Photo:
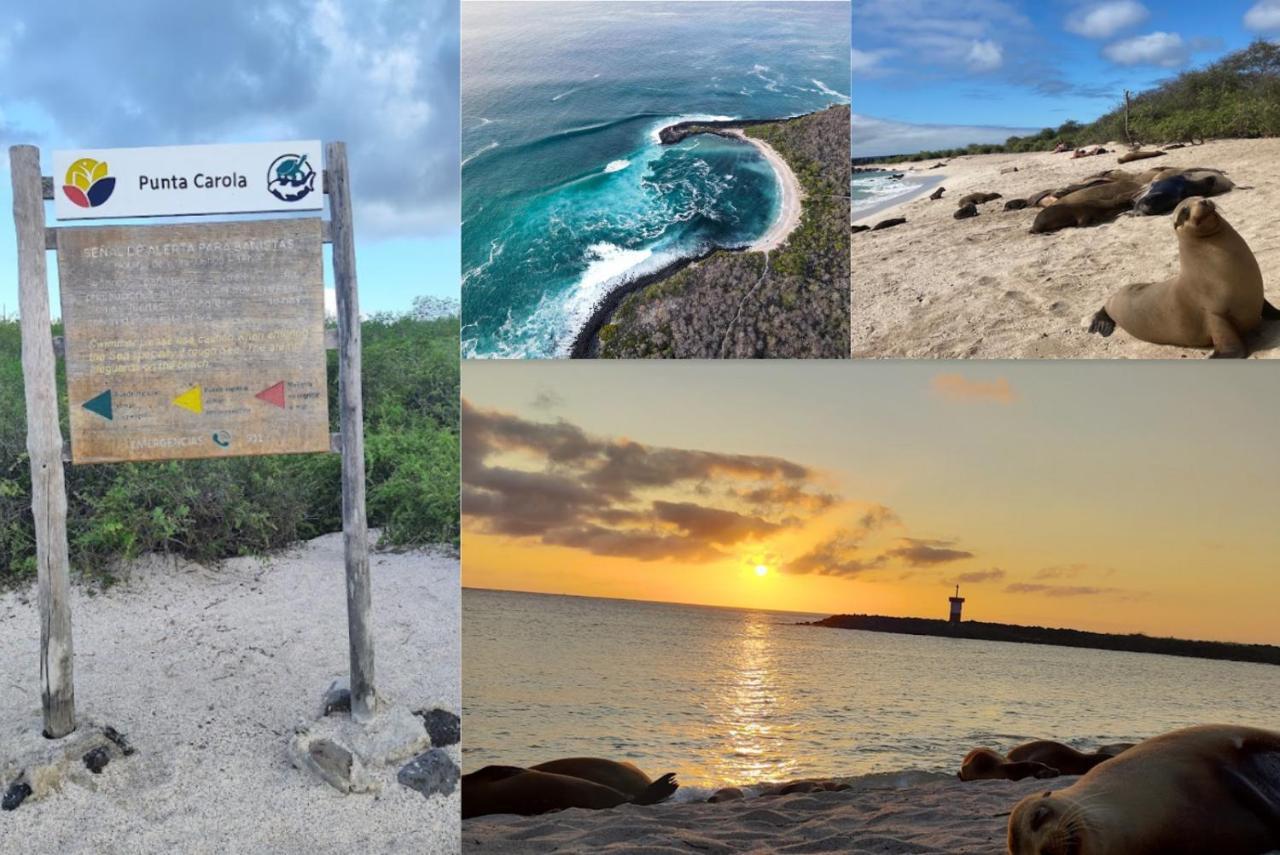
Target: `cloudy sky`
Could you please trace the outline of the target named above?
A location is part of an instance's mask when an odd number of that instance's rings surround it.
[[[1013,133],[1059,125],[1068,120],[1091,121],[1116,106],[1126,88],[1139,92],[1186,68],[1204,65],[1259,38],[1280,38],[1280,0],[897,0],[853,0],[854,155],[863,157],[982,142],[1002,142]]]
[[[456,296],[458,285],[458,0],[263,0],[259,2],[179,3],[168,0],[124,0],[116,3],[9,3],[0,25],[0,138],[6,149],[0,181],[0,310],[16,314],[16,271],[7,147],[18,142],[40,145],[47,175],[54,149],[307,139],[346,140],[352,176],[362,310],[406,310],[415,294]]]
[[[1264,426],[1280,421],[1280,403],[1270,370],[1236,372],[1226,385],[1212,363],[1135,363],[1120,371],[1101,363],[1012,364],[844,363],[465,363],[463,579],[466,586],[775,609],[945,617],[953,584],[960,584],[972,619],[1280,644],[1273,606],[1280,596],[1280,537],[1272,513],[1280,463]]]

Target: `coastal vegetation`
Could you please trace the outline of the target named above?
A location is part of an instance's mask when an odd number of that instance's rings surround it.
[[[67,466],[68,534],[73,569],[85,576],[109,579],[115,563],[146,553],[174,554],[201,561],[256,554],[341,529],[339,456],[316,454],[121,464]],[[425,299],[404,315],[378,314],[362,323],[368,524],[381,530],[381,545],[457,544],[459,535],[459,330],[455,303],[443,309],[438,301]],[[0,318],[0,586],[19,582],[35,574],[29,467],[25,443],[25,410],[18,321]],[[329,352],[330,429],[337,432],[337,353]],[[65,395],[60,402],[63,436],[68,435]],[[59,365],[59,390],[66,389]]]
[[[1034,135],[1010,138],[1003,144],[975,144],[964,148],[930,151],[857,160],[866,162],[893,163],[926,159],[942,159],[964,155],[1050,151],[1063,144],[1073,148],[1115,142],[1158,144],[1232,138],[1280,137],[1280,45],[1259,40],[1247,48],[1228,55],[1202,69],[1186,71],[1145,92],[1133,94],[1129,108],[1129,138],[1126,134],[1124,103],[1088,125],[1071,120],[1056,128],[1046,128]]]
[[[848,237],[850,164],[846,156],[850,109],[845,104],[789,120],[743,123],[744,134],[766,142],[788,163],[804,194],[800,222],[781,247],[769,253],[718,249],[691,263],[686,261],[651,278],[629,292],[597,334],[598,355],[607,358],[709,358],[732,357],[847,358],[849,345],[849,262]]]
[[[944,620],[866,615],[837,615],[801,625],[810,626],[950,638],[1037,644],[1153,654],[1280,665],[1280,647],[1268,645],[1161,638],[1137,633],[1124,635],[1076,630],[969,621],[954,624]]]

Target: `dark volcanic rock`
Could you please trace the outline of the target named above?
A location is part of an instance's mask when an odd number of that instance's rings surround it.
[[[399,770],[397,779],[403,786],[413,789],[428,797],[435,794],[447,796],[453,792],[460,779],[460,769],[442,749],[434,748],[419,755]]]
[[[109,763],[111,758],[108,749],[104,746],[99,746],[85,754],[82,759],[85,766],[94,774],[100,774],[106,767]]]
[[[326,692],[322,700],[322,716],[329,716],[335,713],[351,713],[351,692],[345,680],[335,680]]]
[[[0,810],[9,811],[16,810],[32,793],[32,789],[27,783],[20,781],[15,781],[9,787],[0,801]]]
[[[121,733],[111,726],[105,726],[103,729],[103,735],[118,747],[124,756],[131,756],[137,751],[130,743],[124,734]]]
[[[459,743],[461,738],[460,719],[457,715],[447,710],[437,709],[416,711],[414,714],[422,718],[433,747],[441,747]]]

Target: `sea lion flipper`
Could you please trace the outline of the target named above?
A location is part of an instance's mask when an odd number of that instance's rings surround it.
[[[1213,346],[1209,359],[1247,358],[1249,354],[1246,344],[1233,325],[1229,320],[1217,315],[1211,315],[1206,319]]]
[[[1096,333],[1105,338],[1110,336],[1116,328],[1116,324],[1104,307],[1096,312],[1090,324],[1089,333]]]
[[[1262,318],[1268,320],[1276,320],[1280,319],[1280,310],[1265,299],[1262,311]]]
[[[675,793],[679,786],[675,779],[677,773],[667,773],[656,780],[651,784],[632,801],[637,805],[650,805],[657,804],[665,800]]]

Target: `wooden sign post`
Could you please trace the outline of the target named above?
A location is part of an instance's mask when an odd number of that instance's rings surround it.
[[[57,249],[62,297],[73,464],[326,451],[337,445],[342,454],[342,497],[353,719],[366,721],[376,712],[366,509],[359,313],[350,191],[344,143],[326,145],[327,172],[322,174],[306,143],[178,149],[131,149],[117,161],[118,177],[108,172],[113,150],[58,156],[70,162],[63,190],[74,207],[103,205],[118,179],[127,180],[153,156],[159,160],[245,163],[257,182],[232,185],[211,212],[167,189],[153,214],[280,211],[280,201],[300,200],[303,211],[319,208],[309,190],[319,185],[329,196],[330,220],[296,219],[151,226],[46,228],[44,204],[62,177],[42,178],[38,148],[18,145],[9,149],[18,255],[22,351],[38,568],[44,733],[54,739],[73,732],[75,723],[65,485],[45,251]],[[331,242],[338,312],[340,436],[329,437],[324,349],[322,240]],[[126,198],[128,216],[147,215],[146,182],[139,181],[139,193]]]

